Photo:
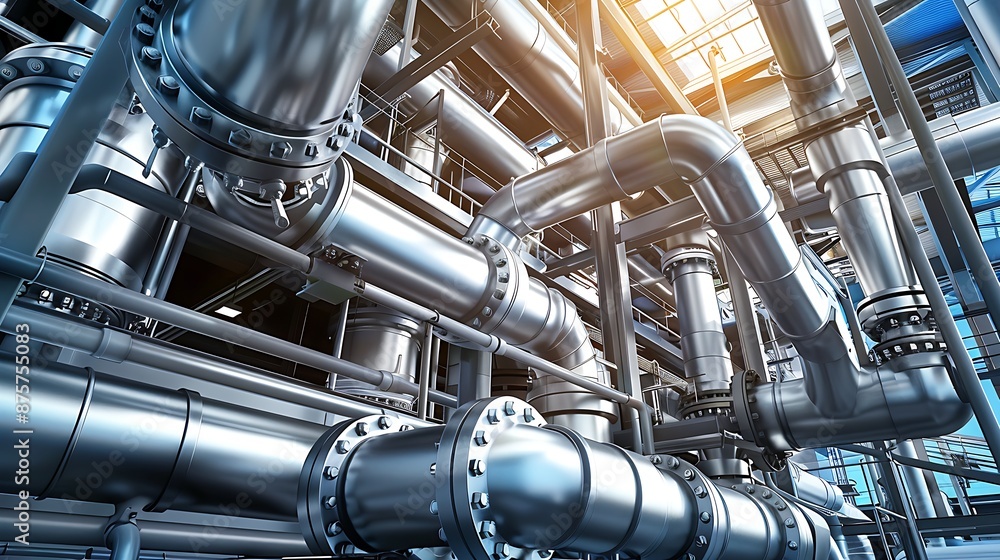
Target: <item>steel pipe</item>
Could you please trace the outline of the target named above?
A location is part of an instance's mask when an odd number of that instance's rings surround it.
[[[195,378],[346,417],[395,413],[374,406],[349,400],[323,388],[301,381],[199,353],[170,344],[114,329],[67,321],[57,316],[28,309],[15,303],[0,325],[0,331],[14,333],[17,324],[30,324],[32,338],[37,341],[87,353],[96,358],[117,363],[132,363],[164,369]]]
[[[201,88],[236,111],[254,115],[275,126],[303,130],[315,129],[341,117],[352,98],[361,74],[392,4],[390,0],[353,0],[332,2],[305,0],[278,3],[256,0],[219,5],[191,0],[180,0],[173,14],[174,44],[188,73]],[[334,64],[316,64],[315,56],[320,53],[338,53]]]
[[[185,329],[323,370],[330,371],[375,385],[383,389],[416,395],[419,389],[415,383],[402,380],[388,372],[372,370],[331,356],[212,317],[195,312],[170,303],[152,298],[87,277],[54,263],[43,264],[41,259],[18,254],[0,246],[0,269],[27,278],[37,278],[38,283],[94,301],[98,301],[143,316],[152,317]],[[448,406],[455,406],[455,396],[435,391],[430,393],[434,402]]]
[[[807,558],[826,558],[829,535],[825,522],[791,503],[771,503],[752,485],[732,488],[717,486],[688,464],[673,457],[644,457],[617,447],[588,440],[564,427],[545,425],[533,408],[513,398],[481,400],[460,410],[446,426],[378,436],[361,442],[340,464],[336,499],[338,520],[349,540],[325,537],[312,551],[319,555],[348,544],[370,552],[439,544],[438,529],[457,556],[482,560],[503,556],[523,558],[536,551],[545,559],[552,549],[584,553],[617,552],[634,557],[675,558],[695,550],[701,558],[714,560],[756,558],[764,560],[782,559],[789,547]],[[380,487],[375,500],[366,498],[364,509],[358,506],[361,482]]]
[[[545,30],[541,23],[517,0],[490,0],[485,2],[438,0],[425,0],[425,4],[451,27],[457,27],[467,22],[473,13],[485,11],[499,23],[496,35],[488,37],[473,47],[505,80],[523,94],[559,132],[561,137],[576,142],[581,142],[585,129],[583,96],[580,81],[580,67]],[[627,120],[612,104],[609,108],[610,133],[617,133],[625,128]]]
[[[211,400],[187,390],[174,391],[61,364],[45,364],[36,358],[32,363],[31,449],[50,460],[34,462],[27,489],[32,496],[101,502],[157,511],[172,509],[216,514],[233,503],[238,515],[271,519],[295,518],[298,477],[313,442],[326,430],[323,426]],[[13,486],[13,478],[0,485],[1,492],[15,493],[26,488]],[[4,354],[1,362],[12,372],[14,368],[14,355]],[[9,453],[3,464],[14,472],[16,456]],[[13,407],[13,394],[5,400]]]

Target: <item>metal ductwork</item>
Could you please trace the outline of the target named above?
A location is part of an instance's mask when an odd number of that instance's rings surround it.
[[[420,323],[396,311],[376,306],[370,307],[352,308],[348,313],[347,324],[344,330],[342,358],[374,370],[391,372],[395,375],[412,383],[416,381],[418,366],[418,356],[421,351],[418,335],[421,331]],[[348,378],[336,380],[334,388],[338,391],[346,394],[386,400],[410,407],[415,399],[412,395],[395,394],[379,390],[376,386]]]

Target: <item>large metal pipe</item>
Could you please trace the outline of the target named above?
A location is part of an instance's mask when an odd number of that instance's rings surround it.
[[[729,396],[733,373],[714,281],[715,258],[708,245],[708,235],[699,230],[692,235],[668,240],[669,249],[662,259],[664,272],[673,285],[676,297],[681,349],[684,362],[685,378],[690,382],[683,406],[686,415],[693,411],[692,406],[711,406],[714,397]]]
[[[451,70],[447,67],[428,77],[407,91],[407,98],[401,100],[398,107],[404,117],[411,117],[432,103],[437,95],[442,95],[441,111],[437,116],[437,132],[442,142],[456,149],[486,175],[502,183],[541,167],[545,162],[527,149],[517,137],[503,126],[484,109],[463,93],[451,78]],[[361,81],[373,91],[396,73],[401,47],[397,45],[382,55],[373,54],[364,69]]]
[[[904,254],[889,211],[887,195],[875,166],[882,162],[878,146],[863,125],[856,125],[823,134],[805,143],[805,152],[818,188],[827,195],[833,217],[866,295],[871,296],[893,289],[916,285],[911,268]],[[805,131],[856,106],[856,101],[843,73],[819,6],[812,2],[797,0],[757,0],[755,4],[775,54],[789,96],[798,131]],[[787,40],[794,33],[797,41]]]
[[[0,492],[13,493],[27,489],[33,497],[94,501],[157,511],[171,509],[219,514],[221,505],[237,504],[239,515],[272,519],[295,519],[298,477],[310,448],[325,430],[323,426],[203,398],[191,390],[174,391],[78,368],[52,363],[45,365],[38,359],[32,361],[31,451],[49,460],[33,462],[28,487],[16,487],[12,478],[3,482]],[[17,471],[15,454],[7,454],[2,464],[12,472]],[[3,354],[0,363],[13,372],[14,355]],[[13,410],[13,392],[4,402]]]
[[[969,419],[969,410],[952,387],[949,364],[937,345],[916,348],[927,353],[899,356],[877,369],[860,369],[852,346],[842,332],[839,307],[832,295],[820,288],[777,213],[773,195],[762,183],[751,159],[736,137],[709,120],[685,116],[665,116],[511,183],[486,204],[471,228],[516,245],[523,234],[649,188],[666,178],[679,177],[689,183],[715,229],[736,258],[742,270],[778,324],[810,366],[804,379],[761,386],[754,391],[762,434],[751,434],[777,449],[800,448],[821,439],[844,442],[948,433]]]
[[[569,369],[590,380],[608,384],[607,372],[599,366],[587,329],[577,314],[575,306],[566,297],[529,275],[525,266],[517,254],[485,237],[478,237],[470,244],[451,237],[367,190],[356,185],[339,222],[330,232],[328,240],[342,249],[367,259],[361,277],[380,285],[392,286],[394,293],[432,309],[445,310],[453,317]],[[532,401],[551,418],[566,414],[586,415],[572,425],[596,439],[609,436],[611,424],[617,416],[613,404],[583,391],[574,385],[544,377],[533,386]],[[372,223],[391,223],[395,227],[372,230]]]
[[[484,233],[516,247],[521,237],[584,212],[643,191],[667,180],[679,178],[689,183],[714,227],[739,258],[741,268],[776,317],[783,332],[798,342],[802,357],[840,373],[840,383],[849,383],[857,363],[835,324],[838,312],[829,295],[817,287],[794,242],[778,216],[773,194],[761,183],[749,155],[732,133],[704,118],[681,115],[665,116],[598,144],[536,172],[517,179],[496,194],[481,210],[470,228],[470,233]]]
[[[825,522],[790,503],[770,501],[771,493],[753,486],[717,486],[688,464],[673,457],[648,458],[611,445],[588,440],[563,427],[544,425],[533,408],[513,398],[483,400],[460,410],[445,427],[381,435],[362,442],[341,462],[335,499],[340,525],[350,542],[367,551],[393,550],[412,544],[429,545],[437,540],[437,526],[457,556],[483,560],[500,557],[526,558],[536,550],[545,559],[552,549],[585,553],[616,552],[635,557],[676,558],[697,550],[698,557],[713,560],[754,558],[764,560],[784,558],[786,550],[795,550],[804,558],[826,558],[829,536]],[[357,506],[365,493],[357,481],[379,486],[378,500],[366,500],[364,509]],[[325,537],[314,553],[325,553],[330,542]],[[424,500],[414,503],[414,488]]]
[[[332,2],[309,0],[296,0],[277,3],[261,0],[221,4],[191,0],[180,0],[173,15],[174,44],[188,72],[197,83],[238,111],[254,114],[279,127],[305,130],[317,128],[341,117],[353,96],[359,79],[392,4],[391,0],[352,0]],[[336,52],[336,60],[317,65],[317,56]]]
[[[488,37],[473,47],[506,81],[517,89],[555,128],[563,139],[580,141],[585,130],[584,109],[579,66],[573,59],[545,29],[540,21],[517,0],[489,0],[485,2],[440,0],[425,0],[426,4],[450,26],[457,27],[467,22],[472,14],[482,11],[488,12],[499,24],[496,35]],[[609,131],[613,134],[625,129],[627,121],[618,108],[611,104],[608,117],[611,126]]]

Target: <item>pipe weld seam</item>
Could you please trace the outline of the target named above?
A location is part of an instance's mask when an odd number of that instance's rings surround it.
[[[834,167],[824,173],[815,180],[816,188],[821,192],[825,193],[825,184],[836,176],[852,171],[859,170],[867,170],[875,172],[883,181],[890,174],[881,161],[875,160],[855,160]]]
[[[37,496],[39,499],[47,497],[47,495],[59,482],[79,441],[85,420],[89,414],[89,410],[93,399],[96,382],[96,372],[91,368],[87,366],[88,379],[83,402],[80,409],[69,441],[62,457],[49,483]]]
[[[716,230],[719,235],[734,236],[742,235],[763,227],[777,215],[777,205],[775,199],[774,192],[769,189],[769,200],[759,211],[747,218],[739,222],[732,224],[723,224],[711,222],[712,227]]]

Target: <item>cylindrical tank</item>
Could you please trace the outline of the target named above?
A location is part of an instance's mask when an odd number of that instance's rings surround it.
[[[100,190],[85,190],[87,185],[77,183],[77,193],[66,197],[43,243],[51,259],[73,266],[88,274],[133,289],[139,289],[164,220],[156,213]],[[26,46],[10,53],[0,62],[0,66],[11,69],[17,77],[0,89],[0,169],[6,169],[19,153],[35,152],[91,56],[81,47],[51,44]],[[152,123],[145,114],[120,107],[103,129],[92,131],[97,140],[92,150],[83,145],[66,153],[66,164],[85,157],[83,179],[89,166],[96,165],[126,176],[161,191],[174,193],[181,183],[184,173],[183,159],[170,148],[161,151],[148,178],[142,176],[143,167],[153,147],[150,131]]]
[[[349,312],[342,353],[344,359],[377,370],[391,372],[413,382],[416,378],[421,341],[418,337],[421,325],[415,320],[383,306],[353,308]],[[371,398],[384,399],[409,407],[413,401],[413,396],[383,391],[370,384],[347,378],[338,378],[334,388],[343,393]]]

